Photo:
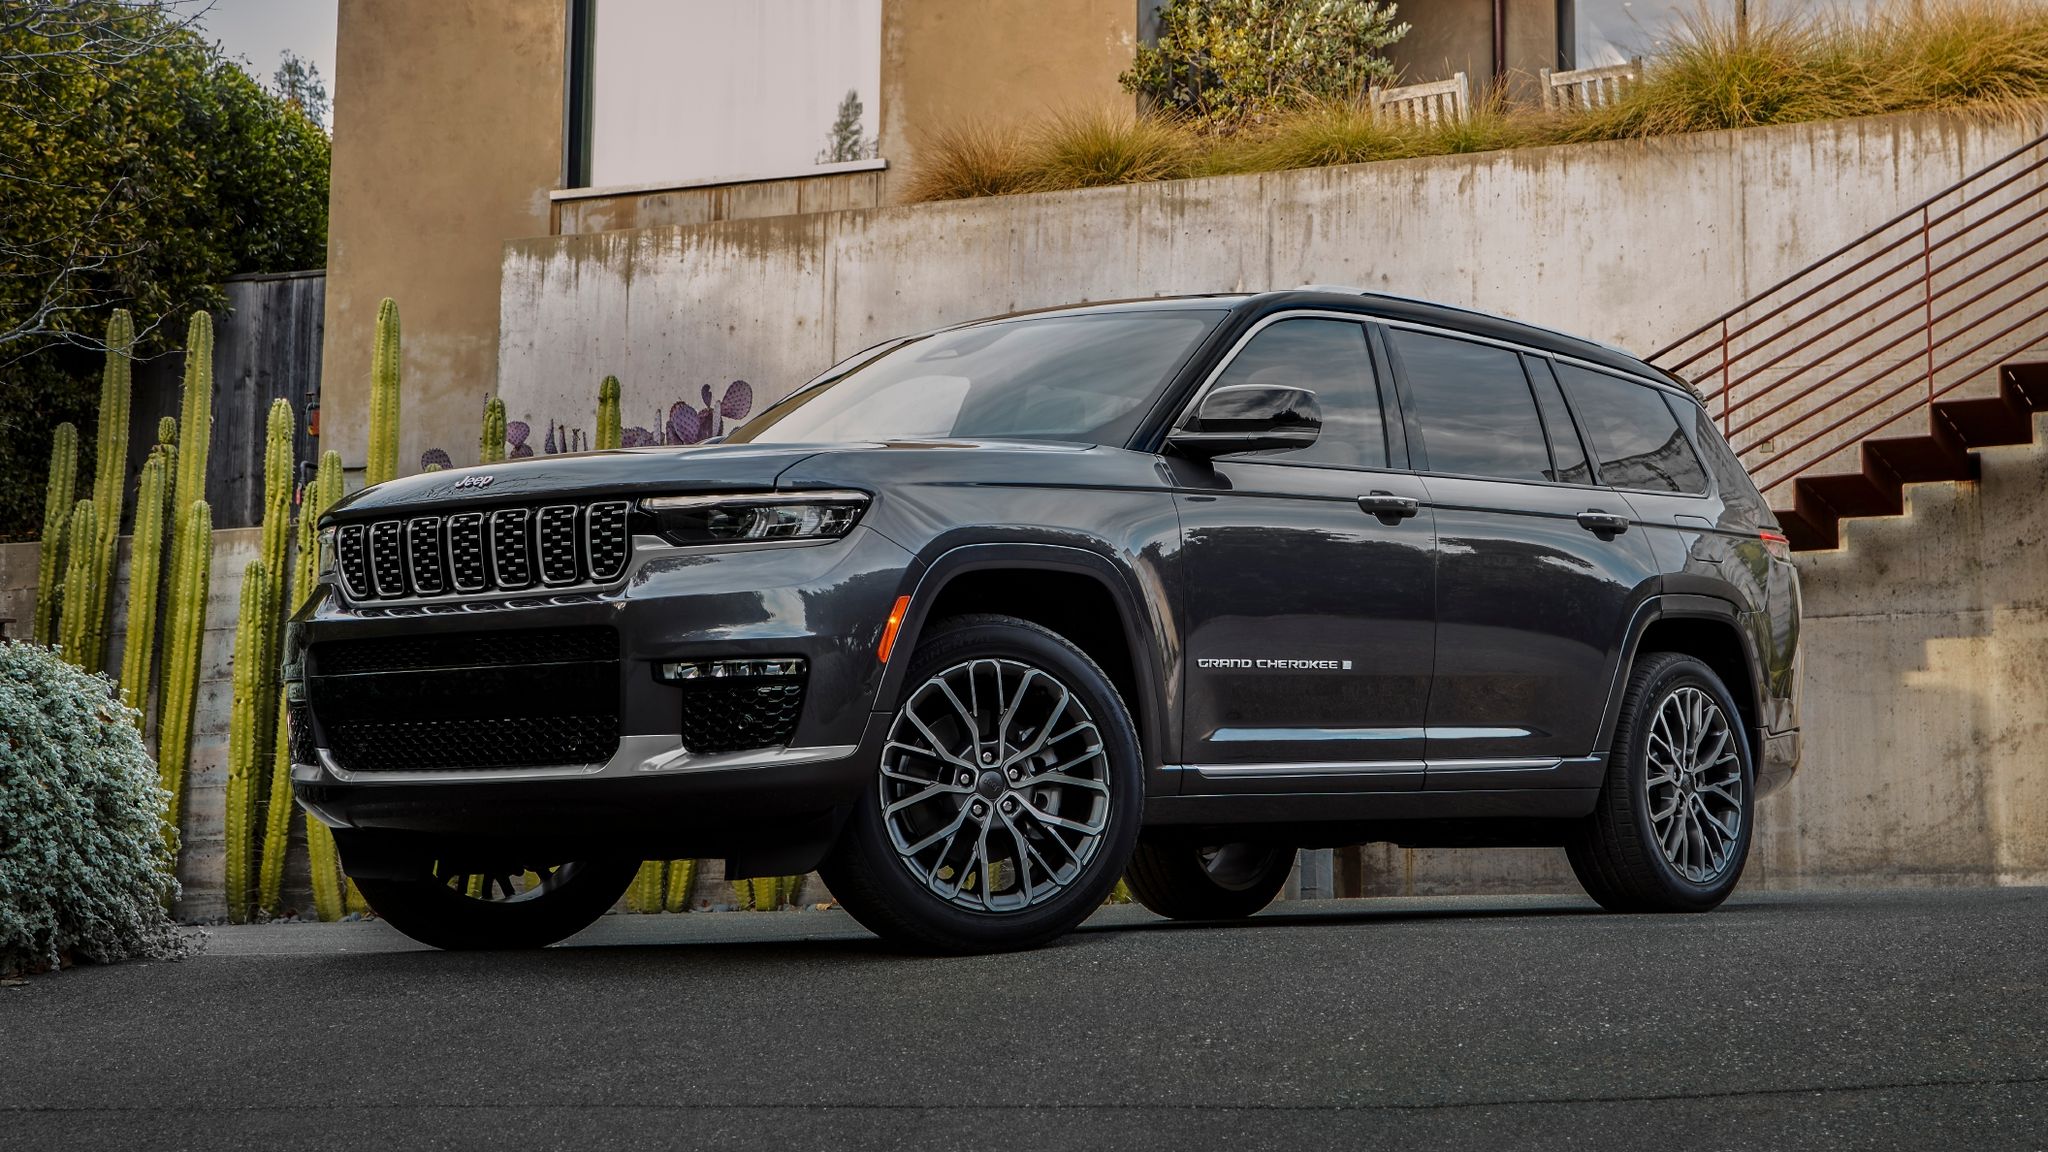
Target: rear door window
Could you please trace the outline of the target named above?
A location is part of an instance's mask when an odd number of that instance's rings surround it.
[[[1497,346],[1405,329],[1388,328],[1387,335],[1412,398],[1428,471],[1447,474],[1535,481],[1551,480],[1553,467],[1540,418],[1518,352]]]
[[[1600,482],[1614,487],[1647,491],[1696,494],[1708,491],[1706,471],[1659,391],[1647,385],[1562,362],[1555,369],[1570,397],[1598,462]]]

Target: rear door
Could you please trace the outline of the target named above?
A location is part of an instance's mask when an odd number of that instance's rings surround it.
[[[1394,462],[1406,462],[1397,410],[1381,385],[1361,319],[1319,314],[1275,317],[1249,335],[1207,387],[1270,383],[1316,391],[1325,423],[1318,441],[1306,449],[1225,457],[1208,464],[1173,458],[1183,535],[1185,629],[1183,747],[1190,769],[1183,792],[1343,791],[1422,787],[1423,730],[1434,650],[1434,527],[1420,479]]]
[[[1458,334],[1389,323],[1384,331],[1399,380],[1410,449],[1437,514],[1438,547],[1436,672],[1426,720],[1430,787],[1520,787],[1577,781],[1567,767],[1589,764],[1627,616],[1638,589],[1654,572],[1653,556],[1624,499],[1593,481],[1586,453],[1554,381],[1514,347]]]

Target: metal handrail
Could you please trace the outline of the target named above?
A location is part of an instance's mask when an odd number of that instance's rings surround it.
[[[2048,256],[2048,133],[2043,133],[1807,265],[1652,355],[1651,360],[1694,383],[1720,422],[1767,492],[1957,390],[1995,362],[2048,339],[2048,303],[2039,303]],[[1922,396],[1897,411],[1886,411],[1918,387]]]

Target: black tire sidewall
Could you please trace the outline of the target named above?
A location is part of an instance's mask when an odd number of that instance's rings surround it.
[[[528,901],[494,902],[471,898],[436,879],[357,879],[355,883],[374,912],[410,938],[446,950],[513,950],[538,948],[563,940],[595,922],[624,895],[640,865],[636,860],[579,861],[576,872],[560,888]]]
[[[1034,947],[1068,931],[1102,904],[1124,871],[1142,823],[1144,788],[1140,744],[1128,709],[1107,676],[1083,652],[1053,632],[1023,620],[997,616],[969,616],[944,622],[922,639],[907,670],[897,708],[932,675],[973,658],[1009,658],[1052,674],[1080,698],[1097,726],[1109,765],[1110,823],[1084,874],[1064,891],[1030,908],[998,913],[974,912],[943,900],[912,877],[887,834],[877,784],[865,786],[839,843],[824,867],[826,881],[847,909],[871,929],[898,942],[941,951],[984,951]]]
[[[1635,835],[1647,846],[1646,858],[1656,872],[1665,897],[1671,904],[1690,909],[1709,909],[1724,901],[1741,879],[1753,841],[1755,825],[1754,767],[1747,728],[1730,692],[1706,664],[1689,656],[1662,662],[1643,687],[1637,712],[1628,717],[1626,778],[1630,796],[1629,811]],[[1654,718],[1672,692],[1686,686],[1704,689],[1720,707],[1733,736],[1742,776],[1741,825],[1733,858],[1720,877],[1710,884],[1697,884],[1687,879],[1665,858],[1650,820],[1648,779],[1650,731]]]
[[[1285,884],[1293,866],[1292,851],[1275,845],[1260,874],[1244,885],[1228,886],[1218,883],[1200,859],[1201,845],[1184,837],[1142,838],[1125,875],[1135,896],[1148,910],[1173,920],[1224,920],[1246,918],[1269,905]]]

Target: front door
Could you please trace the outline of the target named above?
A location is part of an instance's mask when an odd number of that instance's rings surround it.
[[[1222,458],[1210,464],[1174,460],[1184,541],[1185,679],[1183,697],[1184,793],[1419,789],[1433,654],[1434,519],[1421,483],[1412,473],[1389,465],[1406,457],[1392,395],[1383,398],[1361,322],[1324,316],[1283,316],[1252,332],[1210,387],[1255,384],[1298,386],[1316,392],[1325,424],[1317,443],[1305,449]]]

